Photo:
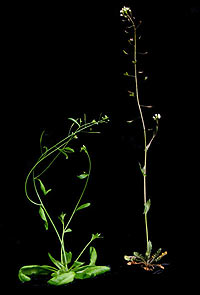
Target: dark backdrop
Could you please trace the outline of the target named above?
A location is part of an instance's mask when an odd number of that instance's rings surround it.
[[[152,206],[149,215],[149,233],[155,250],[160,247],[167,250],[169,254],[166,261],[170,263],[169,270],[162,280],[175,280],[179,272],[188,271],[185,265],[199,249],[196,245],[198,217],[198,125],[199,7],[190,1],[179,4],[169,1],[158,3],[146,3],[146,1],[119,1],[111,6],[107,3],[91,4],[49,4],[23,3],[11,4],[4,10],[3,33],[3,59],[2,129],[2,207],[1,221],[2,253],[9,251],[9,261],[4,263],[12,274],[14,286],[18,268],[25,264],[48,264],[47,252],[59,253],[58,244],[52,240],[55,236],[52,232],[46,233],[34,207],[30,206],[24,195],[24,181],[27,173],[34,163],[39,154],[39,138],[42,131],[46,129],[46,140],[50,141],[65,135],[69,126],[68,117],[78,118],[86,112],[88,119],[98,118],[99,114],[104,113],[110,117],[110,124],[99,127],[101,134],[83,136],[79,139],[80,145],[85,144],[91,154],[93,166],[92,175],[86,194],[86,200],[92,202],[92,207],[84,212],[73,222],[74,230],[69,243],[75,252],[87,241],[92,233],[101,232],[105,238],[95,243],[99,251],[99,264],[109,264],[112,268],[112,272],[107,283],[111,285],[129,285],[127,277],[119,274],[124,265],[123,255],[145,250],[145,237],[143,211],[142,178],[137,164],[143,160],[142,134],[135,101],[127,93],[132,84],[122,76],[130,65],[127,57],[121,53],[126,46],[123,24],[119,21],[119,11],[123,5],[130,6],[136,13],[137,20],[143,20],[139,30],[141,37],[138,47],[143,52],[148,50],[148,55],[142,56],[140,67],[148,77],[147,81],[141,83],[141,100],[146,104],[151,104],[155,107],[147,112],[148,119],[155,113],[161,113],[162,117],[158,136],[150,149],[148,167],[148,198],[151,198]],[[81,169],[80,164],[84,166],[78,155],[73,165],[73,157],[68,164],[59,164],[52,182],[60,184],[63,179],[64,196],[59,186],[60,195],[55,197],[55,204],[50,200],[50,209],[55,216],[63,206],[64,211],[71,207],[79,184],[71,176]],[[125,122],[136,118],[135,125],[130,125]],[[132,272],[129,281],[134,279]]]

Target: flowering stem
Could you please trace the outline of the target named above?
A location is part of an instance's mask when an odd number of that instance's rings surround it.
[[[130,19],[130,20],[133,26],[134,34],[134,68],[135,84],[136,98],[139,111],[142,123],[143,130],[144,136],[144,157],[143,176],[143,180],[144,200],[144,206],[145,206],[147,202],[146,190],[147,184],[146,186],[147,168],[147,150],[148,152],[147,145],[147,141],[146,128],[143,113],[141,107],[139,96],[138,84],[137,71],[137,36],[136,31],[137,29],[133,20],[131,16]],[[148,249],[148,227],[147,212],[144,212],[145,218],[146,239],[147,247]]]

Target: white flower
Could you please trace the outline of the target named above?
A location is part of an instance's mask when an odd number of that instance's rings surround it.
[[[120,16],[127,18],[127,14],[130,13],[131,13],[131,9],[129,7],[125,7],[125,5],[120,11]]]
[[[157,121],[161,119],[161,115],[159,114],[155,114],[153,117],[154,120]]]

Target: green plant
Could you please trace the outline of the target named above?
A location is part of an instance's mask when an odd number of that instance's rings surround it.
[[[69,227],[74,216],[81,210],[90,206],[90,203],[81,203],[87,186],[91,172],[91,159],[87,148],[83,145],[80,150],[88,158],[88,171],[84,172],[77,176],[84,184],[82,191],[70,216],[66,222],[66,213],[61,213],[59,217],[62,227],[61,233],[47,210],[45,203],[47,198],[46,197],[51,191],[51,189],[47,189],[42,179],[44,175],[58,158],[59,157],[63,156],[68,160],[69,155],[76,151],[68,144],[76,139],[79,134],[84,132],[93,133],[92,128],[95,125],[108,122],[109,120],[107,116],[101,116],[98,121],[94,120],[90,122],[86,122],[86,115],[84,115],[84,119],[78,119],[68,118],[72,123],[67,136],[49,148],[43,145],[43,140],[44,132],[42,132],[40,139],[40,146],[41,154],[39,158],[28,174],[25,181],[25,193],[28,200],[38,208],[38,212],[44,224],[45,229],[49,230],[49,222],[56,233],[60,246],[60,260],[56,260],[49,252],[48,255],[54,266],[44,265],[30,265],[21,267],[18,274],[19,279],[23,282],[31,281],[31,275],[51,275],[51,277],[48,281],[49,284],[58,286],[67,284],[71,282],[75,279],[84,279],[93,277],[111,270],[108,266],[96,266],[97,253],[94,247],[90,246],[93,241],[101,237],[101,234],[92,234],[91,238],[77,257],[73,260],[71,251],[66,251],[65,240],[66,234],[69,234],[73,230]],[[89,264],[80,261],[81,256],[89,246],[90,260]],[[33,199],[33,193],[37,200]],[[30,197],[30,191],[32,195]]]
[[[147,130],[142,108],[146,107],[140,103],[138,84],[138,71],[137,66],[138,62],[137,51],[137,30],[141,22],[137,24],[130,8],[124,6],[120,11],[120,15],[123,21],[127,23],[127,26],[125,31],[127,34],[131,34],[131,36],[128,40],[129,46],[131,46],[133,59],[132,58],[133,72],[131,74],[127,72],[123,75],[134,79],[135,91],[128,91],[129,96],[136,98],[138,108],[143,130],[144,140],[144,156],[143,165],[139,164],[140,168],[143,178],[143,186],[144,208],[145,229],[146,233],[146,251],[145,255],[140,254],[134,251],[133,256],[125,256],[124,258],[128,261],[128,265],[137,264],[141,265],[145,270],[153,270],[155,266],[157,266],[163,269],[165,267],[157,262],[168,253],[166,251],[162,253],[160,248],[155,254],[152,255],[152,244],[149,238],[148,223],[148,213],[150,209],[151,203],[150,199],[147,200],[147,158],[149,149],[158,132],[159,125],[159,121],[161,118],[161,114],[156,114],[152,117],[155,123],[152,134],[150,135],[150,139],[148,139]],[[125,55],[129,55],[128,50],[123,50]],[[151,108],[151,106],[145,106],[148,108]],[[148,79],[144,76],[144,80]]]

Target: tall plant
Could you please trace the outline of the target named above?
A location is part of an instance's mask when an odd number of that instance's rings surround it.
[[[94,120],[90,122],[86,122],[86,116],[85,115],[83,120],[79,119],[68,118],[72,123],[67,136],[49,148],[43,145],[43,141],[44,131],[41,135],[40,142],[41,155],[29,172],[25,181],[25,193],[27,198],[34,206],[38,207],[38,212],[44,224],[45,229],[48,230],[50,225],[52,226],[58,239],[60,246],[60,260],[55,259],[49,252],[48,254],[49,258],[53,264],[53,266],[45,265],[30,265],[21,267],[18,274],[19,278],[22,282],[30,281],[32,275],[43,275],[52,276],[48,280],[49,284],[58,286],[67,284],[71,282],[75,279],[83,279],[90,278],[108,271],[111,269],[106,266],[96,266],[97,253],[94,247],[91,247],[91,243],[96,239],[101,238],[100,234],[92,234],[92,236],[78,256],[73,261],[72,256],[72,252],[65,247],[66,236],[73,230],[69,227],[75,215],[81,210],[90,206],[90,203],[82,203],[82,200],[87,187],[91,172],[91,159],[87,148],[83,145],[80,150],[88,158],[88,171],[84,172],[77,176],[84,183],[82,191],[67,221],[66,220],[66,213],[61,213],[59,217],[61,224],[61,232],[47,209],[45,204],[46,200],[46,196],[50,193],[52,189],[47,189],[43,179],[44,174],[46,173],[59,157],[68,158],[70,154],[76,151],[69,145],[81,132],[95,133],[90,129],[95,125],[108,122],[109,120],[107,116],[102,116],[98,121]],[[80,260],[85,250],[90,246],[90,263],[86,264]]]
[[[148,152],[150,147],[158,132],[159,125],[159,121],[161,118],[161,114],[156,114],[152,117],[155,122],[155,127],[151,136],[148,141],[146,124],[142,108],[146,106],[141,104],[139,95],[138,76],[138,70],[137,66],[138,62],[137,51],[137,30],[140,23],[137,24],[132,12],[130,8],[124,6],[120,11],[120,16],[122,19],[122,21],[126,23],[126,32],[132,36],[128,40],[129,45],[130,45],[132,50],[130,54],[133,58],[131,62],[133,66],[133,72],[131,73],[125,72],[124,75],[130,77],[134,79],[135,92],[133,91],[129,91],[129,95],[136,98],[136,100],[140,117],[143,131],[144,145],[144,151],[143,164],[140,164],[140,170],[142,174],[143,178],[143,187],[144,215],[146,238],[146,251],[145,256],[135,251],[132,256],[125,256],[124,258],[128,261],[127,265],[137,264],[141,265],[145,270],[153,270],[156,266],[163,269],[165,267],[158,263],[161,259],[161,258],[167,254],[167,251],[162,253],[161,247],[156,253],[152,255],[152,243],[149,238],[148,221],[148,213],[150,209],[151,204],[151,200],[147,198],[147,164]],[[127,55],[129,54],[127,50],[123,50],[124,54]]]

